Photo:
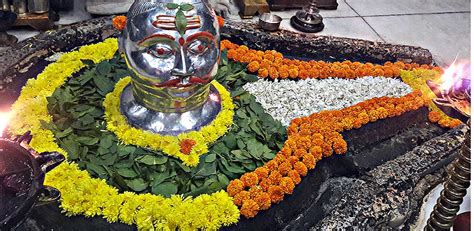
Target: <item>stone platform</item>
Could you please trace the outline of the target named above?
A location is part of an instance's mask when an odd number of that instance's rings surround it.
[[[444,169],[454,158],[463,140],[467,127],[463,126],[448,131],[426,121],[428,110],[423,108],[406,114],[400,117],[383,120],[342,134],[350,147],[347,154],[329,158],[319,162],[315,170],[311,171],[295,189],[294,193],[279,204],[251,219],[242,218],[238,224],[224,229],[230,230],[299,230],[359,227],[370,230],[393,228],[409,229],[420,209],[422,198],[435,186],[443,180]],[[393,61],[416,62],[422,64],[430,64],[433,60],[429,51],[419,47],[395,45],[362,40],[324,36],[299,36],[287,31],[268,33],[262,31],[250,24],[228,22],[223,31],[223,38],[258,49],[272,49],[301,58],[331,61],[340,61],[347,60],[378,63]],[[50,31],[19,43],[14,48],[0,53],[0,97],[2,101],[0,108],[6,108],[15,101],[27,79],[36,76],[49,62],[44,59],[58,52],[70,51],[81,45],[98,42],[109,37],[118,35],[111,25],[111,17],[104,17],[65,27],[57,31]],[[122,224],[108,224],[103,218],[67,217],[61,214],[58,204],[36,207],[19,230],[134,230],[135,227]]]

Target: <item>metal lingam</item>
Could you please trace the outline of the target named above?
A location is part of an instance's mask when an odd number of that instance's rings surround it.
[[[317,6],[317,0],[312,0],[309,4],[301,10],[297,11],[296,15],[291,18],[290,22],[293,27],[298,30],[303,32],[312,33],[321,32],[324,28],[323,17],[319,14],[319,10]]]
[[[218,61],[220,57],[220,44],[219,27],[216,15],[206,1],[196,0],[179,1],[175,0],[137,0],[132,5],[127,16],[126,26],[119,39],[120,50],[124,55],[128,65],[132,72],[132,83],[124,89],[121,99],[121,110],[132,126],[160,134],[174,135],[198,129],[210,123],[221,110],[221,97],[211,83],[218,70]]]

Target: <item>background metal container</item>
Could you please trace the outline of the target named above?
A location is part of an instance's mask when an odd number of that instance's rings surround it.
[[[2,0],[2,4],[0,10],[6,11],[10,11],[11,7],[10,8],[10,4],[8,0]]]
[[[32,13],[36,13],[40,14],[41,13],[45,13],[49,11],[49,0],[28,0],[28,11]]]
[[[13,10],[16,14],[21,15],[26,13],[28,9],[26,0],[13,0]]]

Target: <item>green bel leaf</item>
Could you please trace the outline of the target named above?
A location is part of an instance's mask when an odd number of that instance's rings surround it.
[[[137,159],[138,162],[148,165],[160,165],[166,163],[168,159],[165,157],[158,157],[150,155],[146,155],[142,157]]]
[[[133,178],[138,176],[138,174],[132,169],[117,169],[117,173],[121,176],[129,178]]]
[[[195,8],[194,7],[192,4],[186,3],[181,5],[180,6],[180,10],[185,11],[189,11]]]
[[[111,73],[112,69],[112,65],[108,62],[102,61],[104,62],[99,63],[99,64],[96,68],[97,73],[100,75],[107,75]]]
[[[176,14],[176,23],[175,21],[176,27],[181,36],[185,36],[184,35],[186,31],[187,25],[187,21],[185,16],[183,12],[184,11],[178,10],[178,12]]]
[[[139,178],[129,181],[126,180],[128,187],[129,187],[136,192],[140,192],[144,190],[148,187],[148,183],[143,180],[144,179]]]
[[[166,8],[170,9],[168,10],[173,10],[178,8],[179,6],[179,4],[175,3],[168,3],[167,5],[166,3]]]
[[[210,154],[205,158],[205,162],[210,163],[211,163],[216,160],[216,154],[210,153],[212,154]]]
[[[178,188],[176,184],[165,182],[166,183],[159,184],[152,187],[152,193],[155,194],[161,195],[165,197],[168,197],[178,192]]]

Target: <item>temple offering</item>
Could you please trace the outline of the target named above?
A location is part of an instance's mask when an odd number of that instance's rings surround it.
[[[12,107],[6,132],[17,139],[0,139],[0,224],[10,228],[21,222],[42,192],[54,186],[60,193],[59,227],[80,223],[80,228],[96,230],[126,227],[141,230],[308,230],[348,229],[357,223],[368,229],[407,228],[416,216],[410,206],[419,206],[412,201],[427,193],[427,187],[418,185],[426,177],[437,183],[443,164],[448,162],[459,145],[468,130],[463,121],[441,110],[438,105],[451,105],[463,114],[470,115],[470,79],[455,71],[428,64],[408,63],[387,58],[371,63],[356,58],[315,60],[305,57],[291,47],[276,51],[262,40],[272,38],[272,45],[285,42],[279,34],[254,37],[255,31],[232,35],[234,27],[226,26],[205,0],[135,0],[126,16],[118,16],[112,20],[114,36],[49,56],[42,72],[27,81]],[[454,83],[446,84],[448,76],[456,76]],[[23,213],[14,212],[21,206]]]

